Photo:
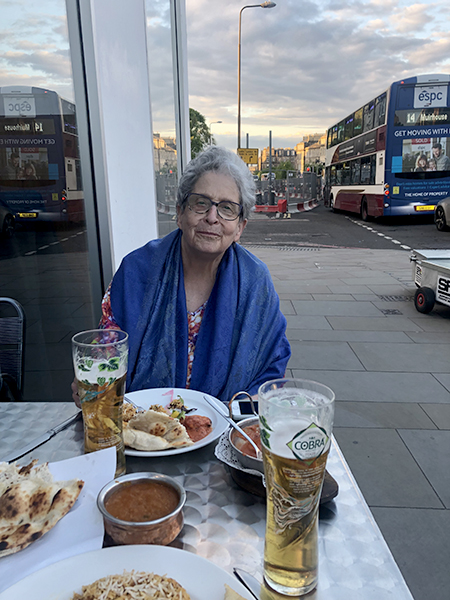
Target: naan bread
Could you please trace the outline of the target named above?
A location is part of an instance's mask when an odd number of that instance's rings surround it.
[[[225,583],[225,595],[224,600],[244,600],[244,598],[229,586]]]
[[[162,437],[160,437],[138,430],[133,429],[130,427],[124,427],[123,434],[124,444],[129,447],[143,451],[154,451],[167,449],[169,446],[169,442]]]
[[[26,547],[50,530],[64,516],[69,512],[79,495],[84,484],[81,480],[73,480],[58,482],[54,482],[47,463],[37,466],[35,460],[25,467],[20,467],[14,463],[0,463],[0,557],[14,553]]]
[[[150,409],[144,412],[138,413],[124,426],[123,433],[125,445],[138,450],[147,451],[152,451],[170,448],[178,448],[192,445],[193,443],[183,425],[176,419],[163,412]]]

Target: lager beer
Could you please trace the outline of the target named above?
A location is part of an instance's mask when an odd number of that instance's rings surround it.
[[[124,474],[126,469],[125,464],[124,444],[122,434],[122,413],[126,374],[110,383],[109,380],[102,385],[89,383],[85,380],[77,380],[78,391],[81,402],[84,426],[84,433],[85,453],[96,451],[108,447],[115,446],[117,453],[117,463],[115,477]]]
[[[283,379],[268,382],[259,388],[259,413],[267,498],[267,514],[264,559],[264,577],[268,585],[280,593],[297,596],[308,593],[316,586],[318,579],[318,510],[325,469],[330,446],[334,404],[334,394],[329,388],[308,381]]]
[[[118,330],[89,330],[75,335],[72,339],[73,362],[83,416],[84,428],[85,454],[108,447],[116,447],[117,459],[115,477],[125,473],[126,468],[122,427],[122,415],[128,360],[128,336],[125,332]]]

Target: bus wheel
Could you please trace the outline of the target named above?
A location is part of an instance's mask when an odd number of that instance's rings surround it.
[[[1,232],[4,238],[11,238],[14,232],[15,228],[15,220],[13,216],[11,215],[6,215],[3,224],[2,232]]]
[[[369,221],[369,217],[368,212],[367,202],[365,198],[364,197],[361,203],[361,207],[360,211],[361,219],[365,222]]]
[[[434,291],[430,288],[426,287],[422,287],[417,289],[414,299],[415,307],[419,312],[424,313],[428,313],[433,309],[435,302],[435,295]]]

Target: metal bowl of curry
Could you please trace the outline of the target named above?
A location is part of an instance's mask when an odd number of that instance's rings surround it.
[[[183,509],[186,499],[186,494],[184,488],[174,479],[163,474],[142,472],[119,476],[102,488],[97,499],[97,505],[104,518],[105,531],[116,545],[143,544],[151,544],[166,545],[173,541],[179,534],[184,524]]]
[[[263,461],[256,457],[256,452],[252,446],[235,428],[229,430],[229,439],[234,457],[240,462],[244,468],[253,469],[263,473],[264,471]],[[261,444],[259,430],[259,418],[255,416],[239,421],[239,426],[246,432],[261,450]]]

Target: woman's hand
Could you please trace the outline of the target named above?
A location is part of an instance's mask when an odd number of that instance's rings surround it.
[[[76,377],[71,384],[72,396],[73,399],[78,408],[81,408],[81,402],[78,393],[78,389],[76,381]]]

